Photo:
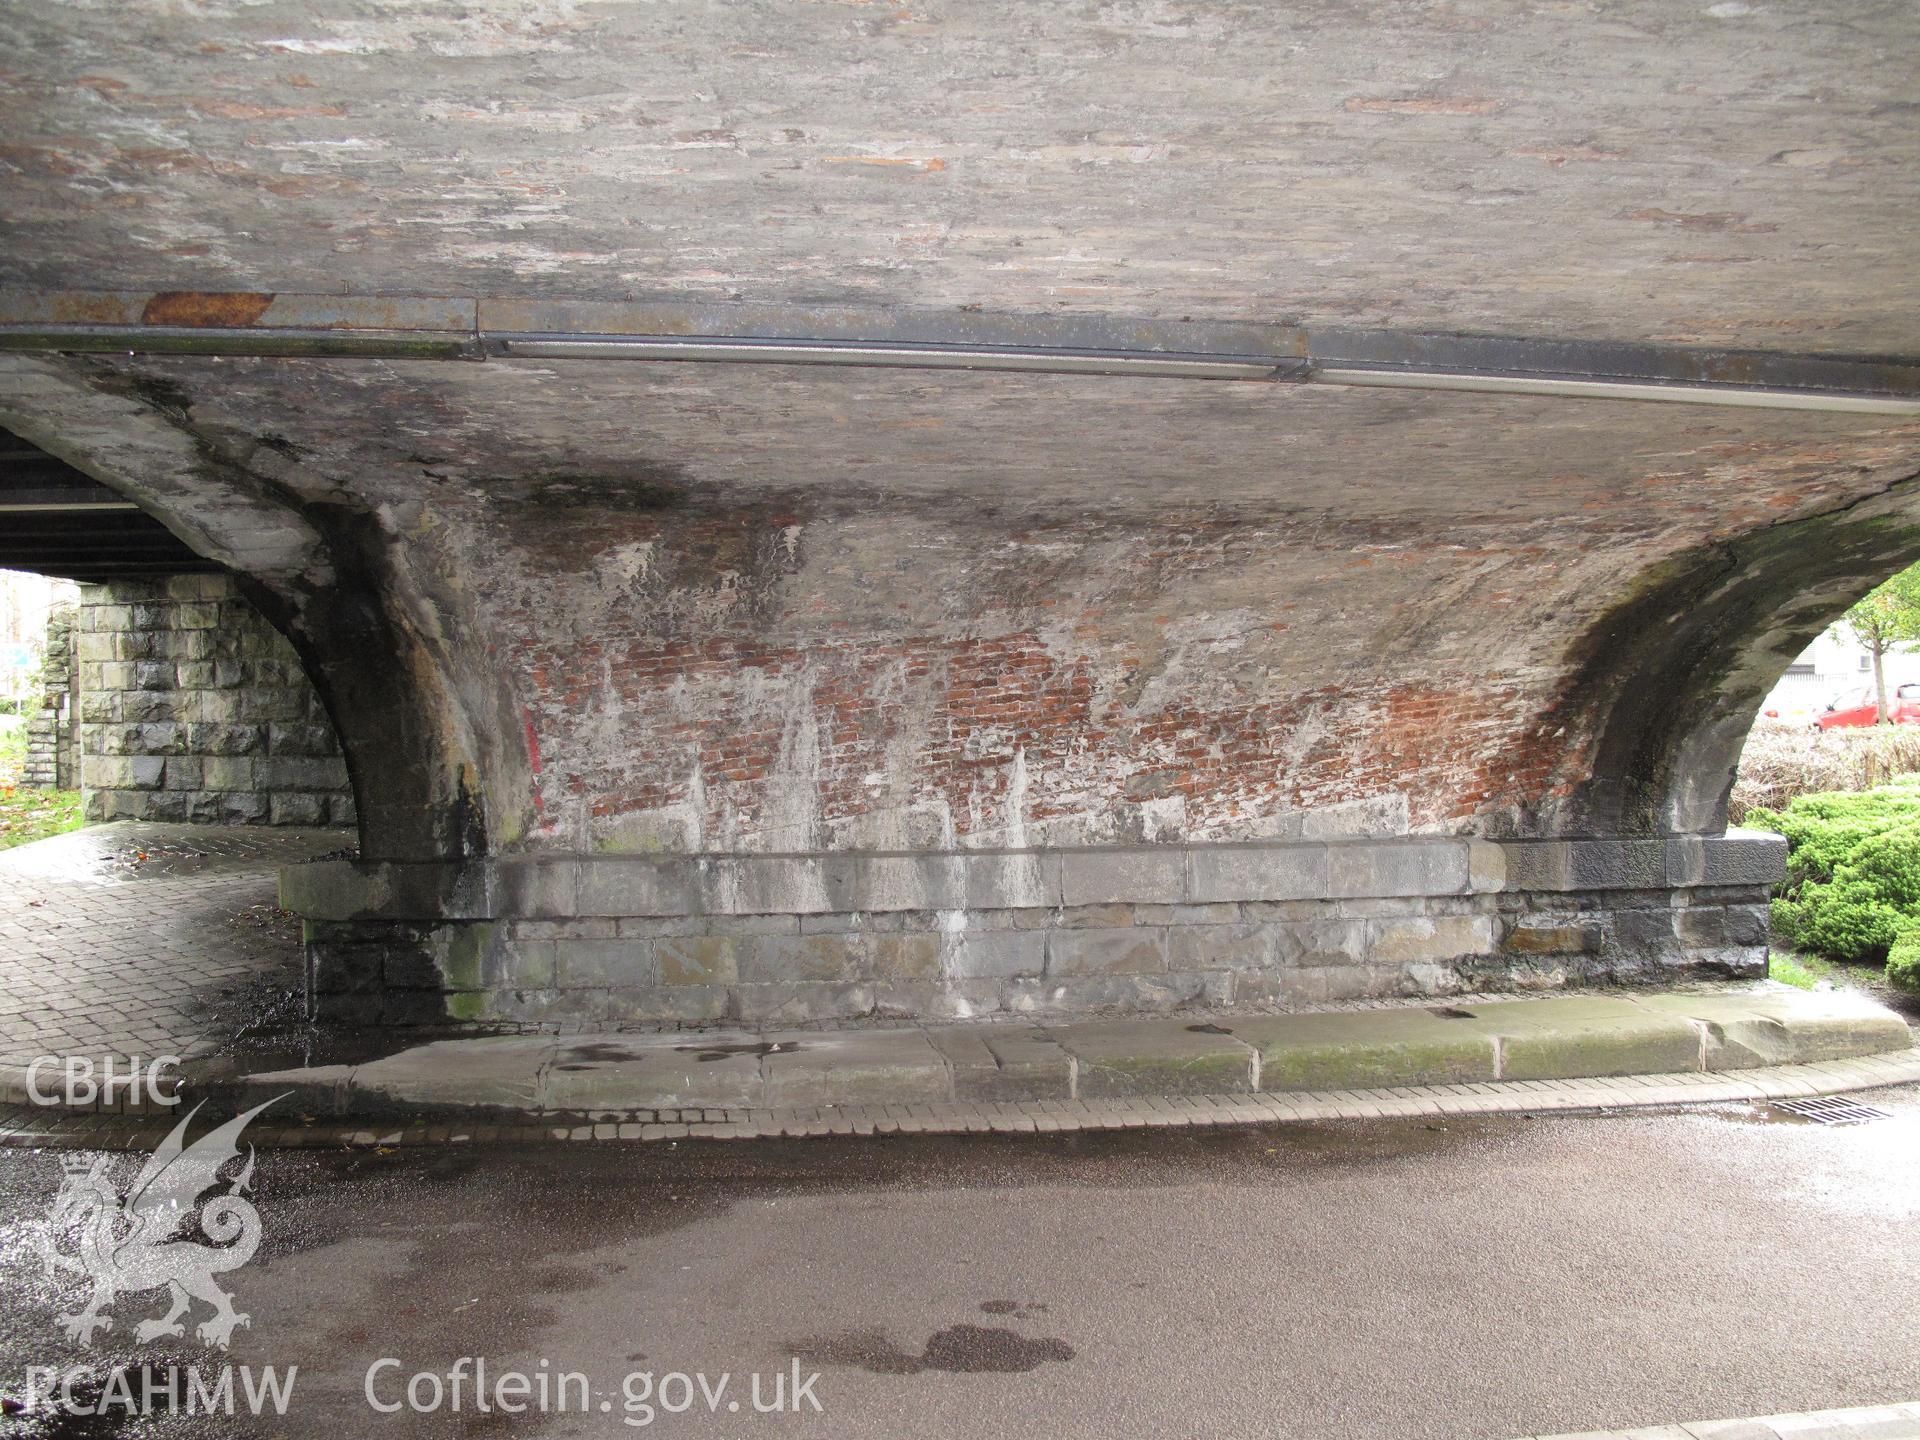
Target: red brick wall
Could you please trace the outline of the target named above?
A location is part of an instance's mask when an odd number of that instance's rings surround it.
[[[1303,820],[1335,832],[1459,831],[1563,789],[1582,758],[1579,739],[1553,735],[1554,637],[1533,632],[1524,616],[1550,602],[1558,559],[1534,544],[1382,550],[1372,529],[1215,524],[1001,528],[926,514],[815,520],[788,507],[699,514],[589,512],[572,524],[492,530],[484,605],[539,755],[539,829],[602,848],[800,849],[1063,843],[1295,834]]]

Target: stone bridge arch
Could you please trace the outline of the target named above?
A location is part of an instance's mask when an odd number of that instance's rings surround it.
[[[1628,595],[1603,614],[1579,642],[1563,711],[1573,728],[1598,736],[1588,774],[1565,803],[1543,813],[1545,832],[1566,836],[1710,835],[1724,831],[1739,755],[1765,696],[1797,656],[1865,593],[1920,556],[1920,473],[1915,471],[1837,510],[1767,526],[1672,557],[1631,581]]]
[[[477,697],[456,680],[465,639],[398,538],[369,509],[350,503],[268,438],[219,435],[188,424],[192,397],[96,369],[87,362],[0,354],[0,424],[142,506],[198,553],[230,570],[241,593],[292,643],[327,710],[344,753],[359,819],[362,855],[371,860],[459,860],[485,853],[499,838],[489,833],[486,772],[505,756],[509,767],[524,754],[517,725],[476,726],[468,712]]]

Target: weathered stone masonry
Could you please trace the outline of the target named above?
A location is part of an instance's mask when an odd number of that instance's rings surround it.
[[[84,586],[72,638],[78,673],[80,777],[89,821],[126,819],[319,826],[352,824],[355,813],[343,759],[325,710],[292,648],[237,591],[229,575],[185,575]]]
[[[1752,977],[1765,973],[1768,887],[1783,873],[1784,846],[1777,836],[1746,832],[1726,837],[1628,841],[1488,842],[1452,838],[907,855],[513,859],[446,867],[322,862],[286,872],[282,900],[310,918],[312,1004],[320,1017],[400,1024],[453,1016],[567,1024],[641,1022],[787,1022],[880,1014],[948,1018],[1245,1003],[1295,1005],[1371,997],[1553,987],[1580,982]]]
[[[508,664],[540,759],[533,836],[606,850],[755,851],[1004,847],[1469,830],[1551,793],[1574,751],[1540,736],[1554,659],[1524,625],[1491,643],[1436,605],[1457,562],[1445,549],[1406,547],[1404,523],[1178,514],[1142,517],[982,514],[976,505],[896,502],[886,513],[822,513],[817,503],[714,510],[657,487],[655,503],[612,495],[531,515],[512,493],[499,496],[467,563],[491,577],[471,598]],[[1552,594],[1556,557],[1536,542],[1489,540],[1479,567],[1519,596]],[[1411,635],[1366,635],[1375,652],[1338,672],[1317,663],[1341,632],[1374,631],[1383,608]]]

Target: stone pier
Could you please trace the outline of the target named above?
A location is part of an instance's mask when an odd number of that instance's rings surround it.
[[[78,721],[74,743],[87,820],[142,820],[306,826],[351,825],[356,812],[332,722],[293,648],[237,591],[233,578],[218,574],[131,578],[83,587],[71,631]]]
[[[286,872],[282,902],[309,918],[312,1002],[320,1016],[366,1023],[468,1018],[566,1022],[791,1022],[887,1015],[933,1018],[1331,1002],[1365,998],[1760,976],[1765,973],[1768,887],[1781,877],[1785,847],[1777,835],[1752,832],[1673,840],[1496,842],[1432,839],[879,855],[515,858],[453,866],[319,862]]]

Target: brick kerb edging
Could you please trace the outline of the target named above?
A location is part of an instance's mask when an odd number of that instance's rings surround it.
[[[1920,1440],[1920,1401],[1884,1405],[1704,1421],[1605,1432],[1591,1431],[1540,1437],[1536,1440],[1645,1440],[1649,1437],[1670,1437],[1674,1440],[1793,1440],[1797,1437],[1816,1436],[1826,1440]]]
[[[1784,876],[1785,840],[1771,833],[1734,830],[1720,836],[1506,841],[1443,837],[934,852],[589,857],[529,854],[460,862],[312,861],[281,870],[281,905],[311,920],[483,921],[507,917],[523,919],[1052,908],[1107,904],[1196,904],[1453,896],[1512,891],[1556,892],[1773,885]]]
[[[406,1122],[347,1121],[294,1125],[258,1123],[247,1131],[250,1143],[268,1148],[417,1146],[434,1144],[799,1138],[825,1135],[1031,1133],[1529,1113],[1595,1113],[1642,1109],[1657,1110],[1851,1092],[1920,1081],[1920,1049],[1895,1055],[1718,1073],[1691,1072],[1577,1081],[1522,1081],[1367,1090],[1176,1096],[1104,1100],[819,1107],[790,1110],[606,1112],[514,1120],[422,1117]],[[106,1113],[82,1116],[52,1110],[0,1111],[0,1148],[152,1148],[175,1120],[172,1111],[163,1119]]]
[[[169,1104],[154,1104],[148,1099],[144,1088],[136,1095],[122,1095],[111,1105],[44,1105],[34,1100],[29,1087],[31,1066],[0,1064],[0,1106],[11,1106],[46,1112],[68,1111],[75,1114],[142,1115],[162,1115],[174,1113],[177,1107]],[[154,1085],[163,1095],[178,1096],[184,1087],[190,1087],[194,1061],[188,1058],[180,1071],[172,1071],[159,1079]],[[42,1066],[38,1084],[43,1093],[58,1085],[61,1073],[57,1065]],[[116,1061],[128,1061],[130,1057],[115,1056]],[[64,1055],[49,1058],[64,1060]]]

